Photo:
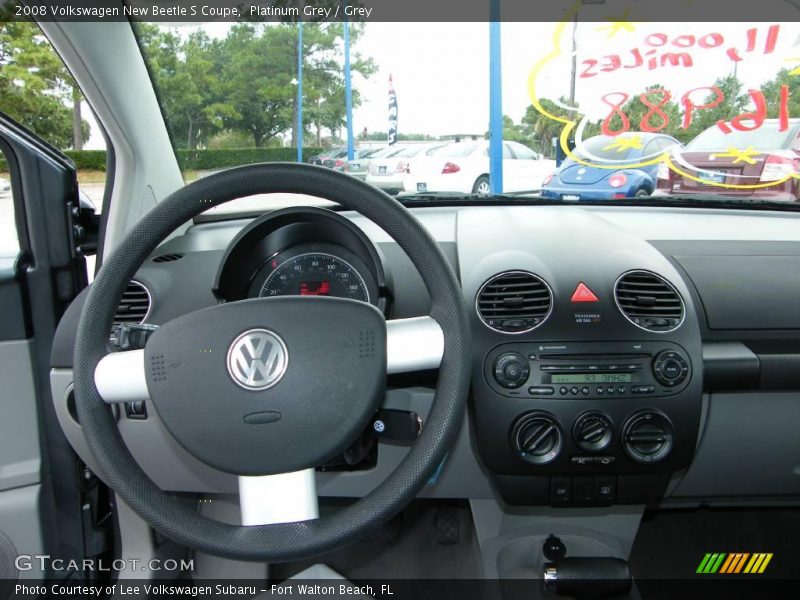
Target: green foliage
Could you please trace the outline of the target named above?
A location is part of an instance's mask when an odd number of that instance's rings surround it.
[[[73,99],[73,81],[65,67],[34,22],[9,21],[0,23],[0,107],[11,117],[56,147],[64,149],[73,145],[72,103]],[[81,129],[84,134],[88,133],[88,123],[82,120]]]
[[[77,170],[93,170],[106,171],[107,152],[103,150],[91,150],[73,151],[69,150],[64,152],[75,164]]]
[[[528,141],[528,145],[533,149],[548,157],[554,157],[553,137],[558,139],[565,124],[547,117],[537,110],[533,105],[529,105],[520,123],[520,130]],[[568,106],[570,101],[562,96],[557,102],[546,98],[540,100],[542,107],[551,115],[564,118],[575,119],[577,115],[572,111],[568,111],[561,105]]]
[[[206,150],[177,150],[177,157],[181,170],[205,170],[220,169],[242,165],[266,162],[295,162],[297,157],[297,149],[290,147],[275,147],[271,148],[257,148]],[[321,152],[322,148],[310,147],[303,147],[303,159],[306,163],[312,156]]]
[[[289,23],[270,24],[239,24],[232,27],[224,39],[212,40],[204,32],[194,32],[183,41],[178,34],[151,24],[136,24],[138,37],[148,63],[175,146],[179,148],[192,149],[206,147],[221,131],[247,134],[255,148],[274,144],[278,135],[291,131],[293,143],[296,139],[297,93],[297,25]],[[345,112],[341,23],[304,23],[303,28],[303,55],[304,133],[325,128],[335,131],[344,126]],[[377,70],[372,59],[364,59],[354,52],[350,65],[354,76],[369,77]],[[363,27],[357,24],[351,24],[351,48],[355,45]],[[358,106],[360,102],[358,91],[353,89],[353,105]]]
[[[182,170],[209,170],[220,169],[247,164],[266,162],[295,162],[297,157],[297,149],[290,147],[271,147],[269,148],[238,148],[190,150],[183,149],[176,152],[179,164]],[[107,153],[103,150],[93,150],[73,151],[69,150],[64,153],[73,161],[78,170],[94,170],[105,171],[106,167]],[[303,147],[303,159],[306,163],[312,156],[319,153],[323,150],[317,147]],[[0,154],[0,171],[6,170],[6,165]]]

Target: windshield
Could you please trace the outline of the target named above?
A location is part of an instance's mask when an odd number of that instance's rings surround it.
[[[800,158],[800,59],[794,45],[800,33],[797,23],[742,23],[609,21],[600,4],[582,2],[576,17],[549,23],[501,22],[497,40],[486,23],[447,23],[342,22],[194,23],[140,23],[135,26],[187,182],[207,172],[250,162],[299,160],[346,172],[405,200],[482,195],[489,199],[505,194],[560,201],[667,201],[672,198],[760,200],[794,203],[800,199],[796,158]],[[592,166],[592,177],[561,166]],[[363,159],[355,170],[342,167],[353,158]],[[403,160],[391,166],[378,161],[394,156]]]

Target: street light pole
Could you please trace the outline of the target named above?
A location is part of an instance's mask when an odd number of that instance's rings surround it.
[[[503,193],[503,126],[502,93],[501,33],[500,12],[500,0],[491,0],[490,10],[489,63],[489,85],[490,101],[489,130],[490,134],[489,145],[489,181],[490,193],[495,194]]]
[[[343,23],[344,53],[345,98],[346,106],[346,120],[347,142],[347,152],[348,160],[354,160],[353,122],[352,117],[352,93],[351,78],[350,49],[349,20],[345,17]]]
[[[297,163],[303,163],[303,91],[302,87],[303,83],[303,22],[298,20],[297,68],[297,125],[296,129]]]

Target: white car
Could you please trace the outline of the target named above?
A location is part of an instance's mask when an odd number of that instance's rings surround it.
[[[385,156],[391,153],[397,152],[397,148],[393,147],[376,147],[374,148],[368,148],[364,150],[359,150],[353,160],[347,161],[341,170],[346,173],[361,180],[365,181],[371,161]]]
[[[455,192],[485,195],[489,194],[489,141],[467,141],[449,144],[432,151],[430,156],[413,161],[407,168],[407,172],[403,180],[404,191],[414,193],[437,192]],[[538,191],[546,176],[555,170],[555,160],[545,159],[538,153],[517,142],[509,141],[503,143],[503,192]]]
[[[388,192],[403,191],[403,179],[409,159],[430,149],[432,145],[418,144],[409,146],[391,146],[397,151],[387,153],[381,157],[370,161],[366,182]]]
[[[1,177],[0,178],[0,193],[5,193],[10,191],[11,189],[10,183],[8,179]]]

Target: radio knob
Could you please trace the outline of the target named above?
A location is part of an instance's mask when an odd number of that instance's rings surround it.
[[[530,366],[527,358],[519,353],[509,352],[499,356],[495,362],[494,369],[494,375],[497,382],[502,386],[509,389],[515,389],[521,387],[527,380],[530,374]]]
[[[685,381],[689,373],[689,365],[686,359],[678,352],[671,350],[664,350],[655,357],[653,364],[653,372],[656,380],[664,386],[673,387],[678,385]]]

